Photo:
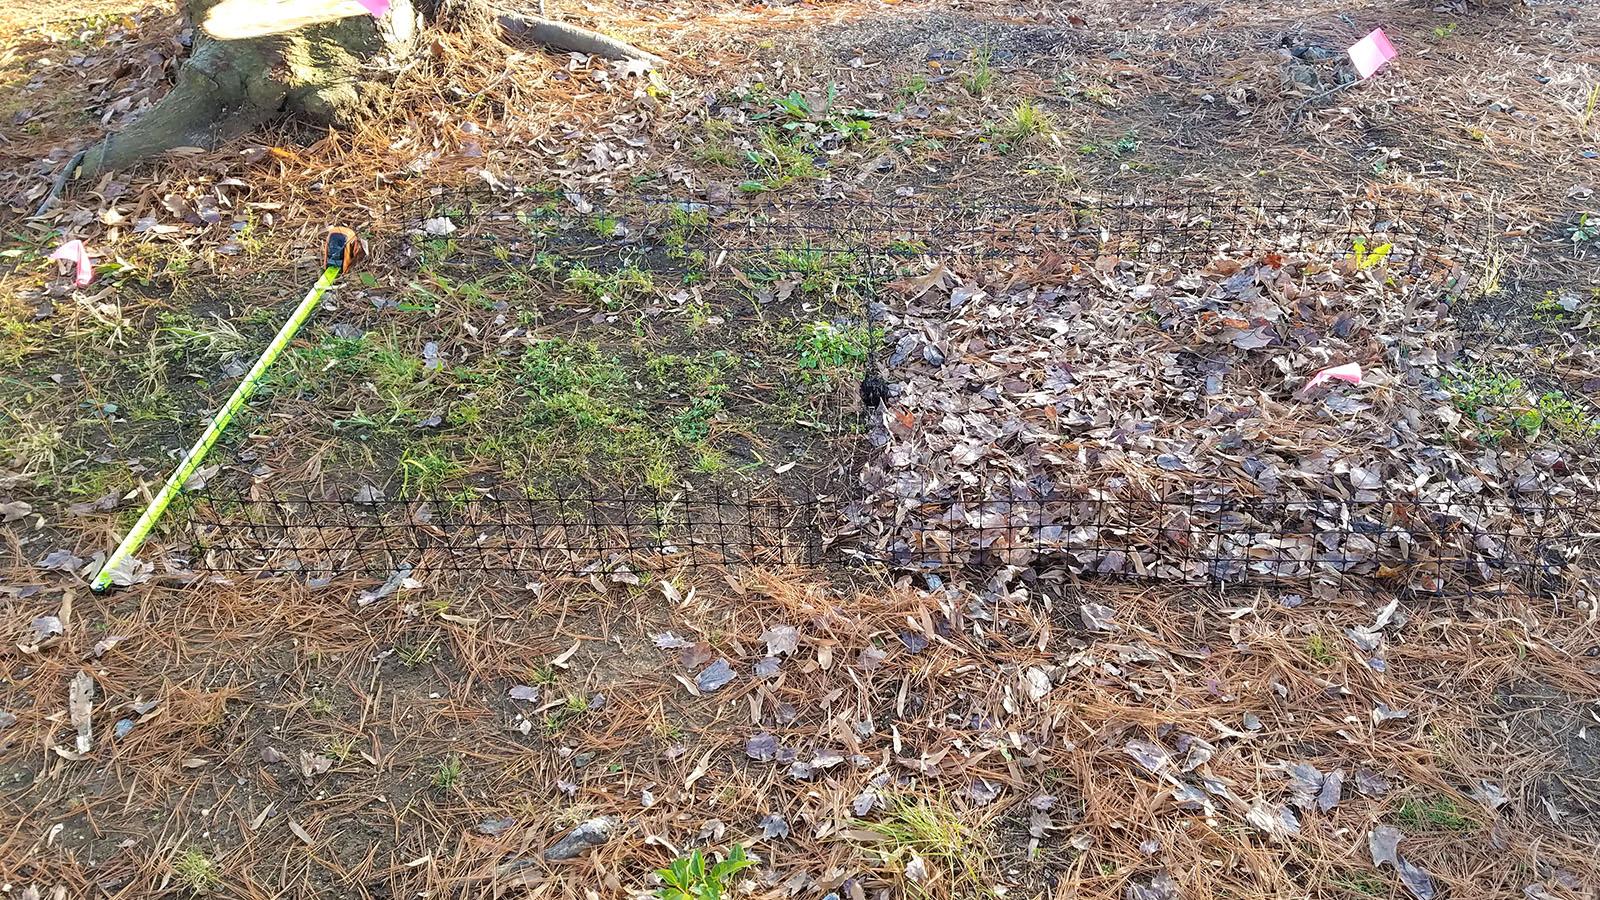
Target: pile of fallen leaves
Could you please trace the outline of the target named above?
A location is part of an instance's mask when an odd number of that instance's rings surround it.
[[[1474,379],[1438,282],[1347,259],[1334,265],[1269,258],[1260,262],[1221,259],[1194,271],[1159,271],[1105,258],[1090,268],[1042,265],[1030,271],[978,271],[962,276],[940,270],[917,282],[889,317],[885,377],[896,387],[874,439],[882,449],[863,474],[863,496],[850,510],[848,532],[891,561],[936,571],[976,564],[1065,576],[1089,573],[1197,581],[1307,581],[1320,588],[1356,574],[1423,591],[1517,584],[1538,586],[1558,572],[1567,586],[1592,592],[1575,565],[1591,541],[1596,481],[1581,440],[1568,443],[1554,427],[1529,435],[1495,427],[1526,412],[1493,408],[1469,393]],[[1353,363],[1361,368],[1359,384],[1327,379],[1313,386],[1315,372]]]

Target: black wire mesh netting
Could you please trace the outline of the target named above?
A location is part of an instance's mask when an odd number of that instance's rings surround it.
[[[1052,253],[1070,257],[1117,256],[1167,262],[1205,262],[1220,254],[1259,256],[1272,253],[1338,258],[1378,251],[1392,260],[1417,260],[1429,247],[1461,242],[1471,226],[1425,198],[1373,199],[1319,193],[1255,199],[1174,192],[1171,196],[1073,197],[1049,204],[856,199],[774,200],[757,195],[699,199],[636,196],[593,196],[538,190],[504,191],[485,187],[443,191],[422,199],[408,215],[413,255],[427,240],[447,240],[466,253],[457,261],[528,261],[550,256],[615,264],[647,259],[653,267],[669,269],[698,266],[785,267],[784,255],[804,251],[852,256],[857,265],[875,270],[892,268],[895,260],[923,257],[974,258]]]
[[[867,497],[850,479],[863,470],[857,459],[826,490],[766,483],[746,491],[687,484],[675,492],[586,492],[511,497],[478,487],[449,498],[394,500],[210,495],[195,498],[189,563],[195,570],[259,575],[391,577],[395,572],[513,574],[537,578],[690,570],[734,565],[871,567],[944,578],[1015,577],[1063,585],[1089,577],[1210,586],[1264,586],[1305,592],[1388,590],[1440,595],[1593,593],[1595,586],[1582,566],[1600,531],[1588,510],[1573,500],[1443,502],[1406,499],[1259,499],[1010,492]],[[426,269],[520,267],[570,281],[585,270],[674,272],[699,289],[704,274],[728,270],[748,291],[725,308],[729,317],[770,315],[774,298],[802,297],[795,313],[867,329],[862,396],[868,408],[884,397],[868,397],[889,300],[877,294],[886,277],[945,263],[1011,256],[1138,260],[1155,265],[1205,264],[1218,257],[1385,260],[1396,273],[1420,270],[1434,247],[1457,241],[1464,226],[1427,202],[1389,202],[1318,195],[1252,200],[1205,197],[1091,199],[1044,205],[835,200],[779,203],[758,196],[695,200],[484,189],[437,192],[414,209],[402,254]],[[617,318],[615,310],[585,299],[562,312],[554,299],[540,314],[578,330]],[[826,303],[804,293],[804,279],[827,273],[833,286]]]
[[[395,571],[508,573],[555,577],[607,572],[655,572],[735,565],[882,566],[897,572],[954,577],[982,576],[1010,567],[1047,583],[1099,578],[1214,586],[1268,586],[1309,592],[1390,590],[1441,595],[1511,594],[1577,596],[1600,588],[1582,562],[1600,546],[1600,525],[1553,501],[1519,503],[1165,498],[1149,499],[1085,496],[950,498],[906,502],[899,510],[869,509],[850,501],[716,495],[644,495],[397,501],[197,498],[192,567],[201,571],[326,576],[355,573],[382,578]]]

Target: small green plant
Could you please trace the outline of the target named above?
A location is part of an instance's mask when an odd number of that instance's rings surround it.
[[[816,177],[818,170],[807,146],[781,129],[768,127],[758,131],[755,147],[745,155],[762,177],[741,182],[741,190],[752,192],[779,190],[796,180]]]
[[[590,222],[591,229],[599,236],[605,238],[615,237],[621,224],[615,217],[608,215],[597,215]]]
[[[757,861],[747,856],[744,846],[735,844],[724,859],[708,867],[706,858],[698,848],[686,856],[673,860],[668,867],[656,871],[663,883],[654,893],[661,900],[722,900],[730,886],[729,880],[739,872],[756,865]]]
[[[1015,106],[1006,122],[997,129],[996,133],[1010,144],[1017,145],[1039,136],[1047,136],[1054,132],[1054,123],[1049,114],[1031,101],[1022,101]]]
[[[354,754],[354,750],[357,740],[355,736],[337,736],[328,738],[325,748],[328,755],[341,763],[348,761]]]
[[[1318,665],[1329,666],[1336,662],[1337,658],[1333,649],[1327,639],[1319,633],[1310,635],[1306,641],[1306,652]]]
[[[1532,309],[1532,315],[1535,321],[1550,324],[1560,323],[1574,317],[1575,313],[1564,306],[1554,291],[1547,291],[1542,298],[1534,302]]]
[[[441,486],[464,475],[467,469],[437,449],[406,448],[401,458],[402,478],[402,494],[408,497],[424,497],[436,493]]]
[[[433,779],[434,786],[441,790],[447,790],[456,785],[464,773],[465,767],[462,758],[457,754],[452,753],[440,762]]]
[[[1584,245],[1594,241],[1600,236],[1600,215],[1588,213],[1582,213],[1579,218],[1578,222],[1569,228],[1569,237],[1575,245]]]
[[[924,93],[929,89],[930,84],[925,75],[917,74],[911,77],[907,83],[898,89],[898,94],[908,101],[914,100]]]
[[[1479,426],[1485,438],[1492,441],[1527,435],[1537,430],[1540,421],[1536,410],[1531,408],[1527,391],[1522,381],[1511,375],[1475,366],[1458,374],[1446,375],[1441,384],[1451,394],[1454,406]]]
[[[1583,111],[1579,116],[1579,129],[1587,129],[1594,118],[1598,104],[1600,104],[1600,83],[1596,83],[1590,90]]]
[[[792,91],[788,96],[778,99],[777,104],[780,111],[791,118],[803,120],[810,118],[813,112],[804,95],[798,91]]]
[[[951,804],[941,798],[903,795],[893,795],[885,798],[882,817],[875,822],[861,823],[860,827],[882,835],[886,840],[879,846],[886,858],[908,862],[911,855],[921,856],[928,867],[940,869],[953,896],[986,896],[984,870],[988,854],[980,835]]]
[[[859,326],[840,327],[829,321],[816,321],[803,326],[795,345],[803,378],[808,381],[828,381],[839,369],[865,360],[868,353],[869,331]]]
[[[1568,441],[1586,441],[1600,438],[1600,417],[1592,416],[1587,409],[1560,392],[1547,392],[1539,398],[1535,410],[1540,418],[1540,425],[1548,428],[1561,438]]]
[[[1442,25],[1436,26],[1432,29],[1432,36],[1437,41],[1443,41],[1448,39],[1454,35],[1458,27],[1456,22],[1450,22]]]
[[[993,84],[995,76],[992,66],[992,50],[987,47],[982,47],[974,54],[972,70],[962,76],[961,83],[970,95],[975,97],[984,95]]]
[[[196,849],[189,849],[176,858],[171,865],[173,878],[180,888],[192,894],[209,893],[220,886],[221,880],[217,865],[209,856]]]
[[[1396,810],[1396,815],[1401,824],[1414,831],[1450,831],[1463,832],[1476,830],[1479,824],[1468,815],[1468,811],[1445,794],[1404,800]]]
[[[630,263],[611,273],[596,271],[581,264],[575,265],[568,271],[567,285],[592,302],[598,302],[610,309],[614,309],[629,301],[647,297],[655,291],[654,279],[650,272]]]

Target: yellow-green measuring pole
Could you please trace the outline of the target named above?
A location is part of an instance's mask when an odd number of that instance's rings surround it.
[[[183,486],[200,466],[227,426],[256,390],[264,374],[314,312],[324,294],[342,272],[343,262],[337,263],[330,249],[329,264],[315,285],[299,304],[231,395],[211,420],[205,430],[164,483],[149,505],[97,574],[91,584],[93,591],[103,591],[113,583],[113,575],[140,547]]]

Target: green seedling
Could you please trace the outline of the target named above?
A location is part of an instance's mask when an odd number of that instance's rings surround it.
[[[738,873],[757,864],[756,860],[747,856],[743,846],[735,843],[725,859],[708,867],[706,858],[698,848],[686,856],[673,860],[668,867],[656,871],[663,884],[655,890],[655,896],[661,900],[720,900],[729,892],[731,878]]]

